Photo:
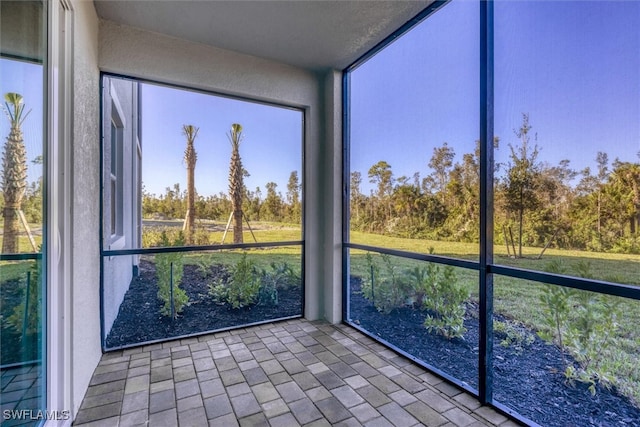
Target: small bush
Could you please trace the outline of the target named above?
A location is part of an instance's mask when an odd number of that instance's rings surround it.
[[[462,338],[467,329],[464,326],[464,318],[466,311],[464,303],[469,297],[469,293],[464,286],[459,283],[453,267],[449,266],[442,267],[431,264],[429,265],[430,271],[423,306],[428,312],[424,325],[429,332],[434,332],[449,339],[454,338]]]
[[[272,270],[269,274],[273,279],[277,289],[289,289],[296,288],[300,287],[301,283],[301,278],[299,273],[298,273],[291,267],[285,262],[280,263],[272,262],[270,265]]]
[[[277,279],[275,275],[262,270],[262,277],[259,289],[258,300],[258,305],[269,306],[278,306],[278,292]]]
[[[493,327],[495,335],[501,339],[500,345],[506,348],[512,348],[516,354],[522,354],[525,348],[530,346],[535,341],[535,336],[531,333],[527,327],[512,321],[507,320],[503,321],[498,320],[494,320]]]
[[[162,253],[155,256],[156,275],[158,280],[158,298],[163,301],[163,306],[160,313],[166,316],[171,316],[171,284],[173,284],[173,296],[174,316],[177,316],[188,303],[188,297],[185,291],[179,287],[183,274],[183,257],[181,253]],[[170,240],[165,231],[161,231],[160,242],[161,246],[182,246],[184,243],[184,237],[181,231],[175,240]]]
[[[142,247],[146,248],[149,247],[178,246],[182,246],[185,244],[185,240],[183,232],[180,228],[163,226],[165,227],[143,227],[142,236]]]
[[[253,261],[247,258],[247,253],[245,252],[237,263],[231,268],[231,276],[227,283],[218,282],[210,285],[210,293],[214,300],[221,303],[228,303],[235,309],[245,307],[254,304],[258,301],[260,286],[260,275]]]
[[[194,233],[193,237],[193,241],[195,245],[200,246],[207,246],[211,244],[211,233],[208,231],[203,227],[197,227]]]
[[[614,341],[618,326],[616,320],[619,314],[614,301],[611,297],[587,291],[577,291],[554,285],[545,285],[540,298],[544,314],[545,328],[537,333],[549,343],[557,342],[563,357],[565,379],[570,383],[576,381],[587,383],[592,394],[596,392],[595,384],[602,384],[607,388],[612,381],[608,372],[613,371],[608,360],[609,348]],[[580,277],[593,278],[590,262],[581,261],[573,267],[574,273]],[[559,262],[554,265],[547,265],[546,271],[557,272],[566,271]],[[565,353],[569,353],[575,359],[576,365],[566,359]]]
[[[384,266],[384,274],[381,274],[379,266],[373,260],[373,256],[369,253],[366,255],[370,273],[363,282],[362,289],[363,295],[373,303],[377,310],[386,314],[390,313],[394,309],[407,305],[411,298],[411,286],[406,279],[402,278],[397,270],[397,266],[393,263],[389,255],[383,254],[381,256]]]

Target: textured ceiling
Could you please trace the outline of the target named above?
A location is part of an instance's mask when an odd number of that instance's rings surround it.
[[[366,0],[350,1],[307,0],[277,1],[266,0],[256,1],[204,1],[94,0],[98,14],[103,19],[229,50],[269,59],[299,67],[315,70],[344,68],[409,20],[430,4],[433,0],[405,1],[370,1]]]

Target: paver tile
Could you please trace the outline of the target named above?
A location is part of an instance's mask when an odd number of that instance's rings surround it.
[[[289,406],[280,398],[268,401],[261,404],[262,409],[265,416],[269,418],[291,411],[290,410]]]
[[[251,389],[259,403],[264,403],[273,400],[278,399],[280,396],[277,390],[274,385],[268,382],[265,382],[251,387]]]
[[[176,407],[175,394],[174,388],[156,393],[152,393],[150,396],[149,411],[150,413],[161,412]]]
[[[207,426],[207,420],[206,413],[204,407],[200,406],[183,411],[178,411],[178,417],[180,426]]]
[[[176,399],[182,399],[186,397],[192,396],[200,393],[199,383],[197,379],[190,379],[192,380],[183,381],[175,384]]]
[[[365,402],[350,409],[350,411],[360,423],[364,423],[381,415],[375,408],[369,404],[369,403]]]
[[[350,386],[347,385],[331,390],[331,392],[346,408],[350,408],[354,406],[358,405],[364,402],[364,399],[359,395],[358,395]]]
[[[318,419],[322,418],[322,414],[320,412],[314,404],[310,399],[305,397],[305,398],[296,401],[289,404],[289,408],[295,417],[298,422],[303,425],[307,424]]]
[[[266,418],[263,413],[258,413],[251,415],[238,420],[241,427],[269,427],[269,422]]]
[[[485,406],[481,406],[473,412],[478,415],[492,423],[496,425],[499,425],[507,421],[507,418],[493,409]]]
[[[451,421],[458,426],[465,427],[475,422],[477,420],[470,415],[459,408],[455,407],[443,413],[442,415]]]
[[[218,418],[226,415],[232,413],[233,410],[229,399],[226,394],[220,395],[205,399],[203,401],[207,417],[209,420]]]
[[[289,403],[306,397],[305,393],[303,391],[294,381],[290,381],[276,386],[278,392],[285,402]]]
[[[406,406],[405,409],[423,424],[429,426],[437,427],[447,423],[448,419],[444,418],[441,414],[421,401],[417,401]]]
[[[390,421],[396,426],[412,426],[418,424],[418,420],[409,413],[395,402],[391,402],[376,409],[382,414],[382,415]]]
[[[238,421],[233,413],[213,419],[209,419],[209,427],[235,427],[239,426]]]
[[[253,394],[249,393],[231,398],[231,402],[235,413],[238,418],[242,418],[259,412],[261,411],[261,407]]]
[[[79,424],[86,423],[102,419],[114,417],[119,415],[120,413],[122,402],[113,403],[80,410],[76,418],[76,422]]]
[[[245,371],[241,371],[246,381],[249,385],[253,385],[268,381],[268,377],[262,368],[258,366],[258,367],[253,368]]]
[[[516,424],[489,407],[484,407],[473,397],[346,325],[333,326],[327,323],[294,319],[289,321],[217,333],[200,337],[145,346],[104,355],[92,378],[74,425],[85,427],[155,426],[260,426],[311,427],[388,426],[479,427],[488,425],[509,427]],[[25,391],[39,376],[26,370],[10,376],[2,374],[3,408],[16,404],[8,400],[20,400]]]
[[[146,425],[149,419],[149,415],[148,410],[145,408],[137,411],[128,413],[121,416],[119,421],[121,426],[129,426]]]
[[[309,372],[305,372],[307,371],[292,375],[292,379],[299,385],[302,390],[307,390],[321,385],[317,378]]]
[[[143,409],[148,412],[149,402],[149,393],[146,391],[142,391],[124,396],[122,403],[121,413],[125,414]]]
[[[351,417],[351,413],[334,397],[331,397],[321,401],[317,402],[316,401],[316,405],[323,414],[328,421],[332,423],[336,423],[345,419]]]
[[[186,398],[177,400],[177,408],[179,414],[187,410],[204,406],[202,398],[199,394],[192,396]]]
[[[150,414],[149,419],[149,426],[168,427],[178,427],[177,412],[175,408],[173,408],[160,412]]]
[[[126,380],[125,391],[124,390],[125,395],[135,393],[142,391],[148,391],[150,386],[150,375],[141,375],[139,376],[131,377]]]

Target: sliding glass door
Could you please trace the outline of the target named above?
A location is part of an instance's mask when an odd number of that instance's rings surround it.
[[[45,205],[47,89],[46,85],[47,55],[47,3],[39,1],[1,1],[0,6],[0,93],[3,111],[0,121],[0,146],[2,159],[0,166],[0,358],[2,417],[2,425],[36,425],[44,419],[40,417],[46,406],[45,384],[46,352],[46,281],[45,262],[47,226]]]

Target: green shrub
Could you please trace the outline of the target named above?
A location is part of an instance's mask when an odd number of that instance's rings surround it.
[[[208,255],[203,255],[195,260],[194,262],[197,267],[198,271],[203,279],[206,279],[211,272],[211,267],[213,263],[213,258]]]
[[[277,289],[288,289],[297,288],[301,286],[301,278],[299,273],[298,273],[291,267],[285,262],[278,263],[274,262],[270,264],[272,271],[268,274],[272,276]]]
[[[188,303],[188,297],[185,291],[179,287],[183,274],[183,257],[181,253],[158,253],[155,258],[156,274],[158,281],[158,298],[163,301],[163,306],[160,313],[166,316],[171,316],[171,284],[173,284],[173,296],[174,316],[177,316]],[[160,237],[160,244],[165,247],[174,246],[180,246],[184,245],[184,237],[181,230],[175,240],[170,240],[165,231],[162,231]]]
[[[613,376],[608,373],[616,370],[611,364],[609,347],[614,343],[618,325],[616,321],[619,314],[614,301],[610,296],[602,295],[587,291],[577,291],[554,285],[545,285],[540,298],[543,308],[545,328],[537,333],[549,343],[557,342],[562,354],[565,371],[565,377],[570,384],[576,381],[587,383],[591,392],[595,394],[597,383],[607,387],[614,381]],[[581,277],[592,278],[590,262],[581,261],[573,267],[574,273]],[[560,262],[547,266],[546,270],[556,273],[565,271]],[[565,353],[571,354],[577,364],[567,361]]]
[[[522,354],[525,348],[530,346],[534,342],[535,338],[534,334],[530,333],[528,328],[516,322],[507,320],[503,321],[497,320],[493,320],[493,329],[496,336],[501,339],[500,345],[506,348],[512,348],[516,354]]]
[[[226,283],[219,281],[210,285],[210,293],[215,301],[222,303],[228,303],[235,309],[252,305],[258,301],[260,286],[260,280],[261,276],[257,270],[254,262],[247,257],[246,251],[237,263],[231,268],[231,275],[229,279]]]
[[[194,233],[193,240],[194,238],[194,244],[200,246],[207,246],[211,244],[211,234],[206,228],[201,226],[202,227],[197,227]]]
[[[176,227],[163,226],[159,227],[148,227],[144,226],[142,232],[142,248],[152,247],[175,246],[183,246],[185,243],[184,233],[180,228]]]
[[[383,254],[381,256],[384,266],[384,274],[381,274],[379,266],[374,262],[372,254],[368,253],[366,257],[368,263],[370,275],[363,280],[362,289],[363,295],[373,303],[377,310],[386,314],[390,313],[393,309],[401,307],[407,304],[410,300],[412,295],[411,286],[397,271],[397,265],[393,263],[389,255]]]
[[[258,296],[258,304],[266,306],[278,306],[278,290],[277,279],[276,275],[267,272],[263,270],[261,279],[260,284]]]
[[[464,326],[464,318],[466,311],[464,303],[469,297],[469,293],[463,285],[458,282],[454,267],[445,265],[443,269],[439,265],[429,264],[429,270],[428,281],[426,284],[426,294],[424,298],[423,306],[428,312],[424,324],[429,332],[434,332],[449,339],[454,338],[462,338],[467,329]]]

